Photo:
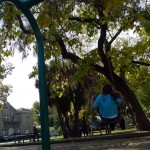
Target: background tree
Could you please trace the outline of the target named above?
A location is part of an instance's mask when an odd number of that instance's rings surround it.
[[[52,127],[56,128],[56,129],[60,127],[60,124],[58,120],[58,115],[55,107],[53,107],[49,109],[49,119],[50,127]],[[32,109],[33,113],[33,120],[34,124],[38,125],[39,127],[40,125],[40,103],[36,101],[33,103]]]
[[[149,68],[143,66],[139,66],[136,70],[137,73],[134,73],[137,75],[132,76],[134,75],[129,75],[130,81],[130,83],[129,83],[131,86],[133,90],[137,96],[139,101],[143,108],[148,118],[149,116],[150,118],[150,99],[149,95],[150,97],[149,89],[150,77],[149,79],[150,73],[150,72]],[[141,81],[140,83],[137,81]]]
[[[33,120],[34,124],[38,125],[39,127],[40,123],[40,103],[36,101],[35,101],[32,106],[33,116]]]
[[[12,66],[13,65],[7,62],[5,62],[5,59],[7,59],[7,57],[11,55],[11,52],[8,51],[4,49],[3,45],[0,44],[0,50],[1,48],[0,57],[0,109],[2,109],[3,105],[7,100],[8,95],[9,97],[10,92],[12,92],[12,86],[10,85],[5,85],[3,82],[3,80],[8,76],[6,75],[10,75],[12,70],[13,70],[14,67]],[[0,39],[1,40],[2,40],[1,36]]]
[[[83,75],[78,68],[78,66],[73,64],[69,61],[62,61],[57,59],[57,61],[51,60],[49,67],[47,64],[46,71],[47,79],[48,99],[49,105],[51,108],[55,106],[57,110],[59,117],[62,129],[62,131],[65,131],[65,127],[67,127],[71,136],[79,136],[79,129],[80,123],[79,121],[81,116],[79,116],[81,109],[85,108],[85,104],[86,105],[92,100],[88,97],[92,94],[96,87],[96,73],[94,77],[93,74],[89,73],[89,75],[85,77]],[[31,77],[35,75],[36,70],[35,68],[35,72],[34,72],[29,76]],[[38,87],[38,82],[37,80],[36,87]],[[79,80],[75,79],[78,78]]]
[[[62,133],[61,127],[58,115],[56,107],[50,107],[49,110],[49,119],[50,127],[54,127],[54,129],[60,130],[58,131]]]

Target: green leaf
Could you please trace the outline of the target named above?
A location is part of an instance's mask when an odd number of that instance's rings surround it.
[[[52,23],[51,22],[50,18],[48,14],[40,14],[37,19],[38,24],[42,27],[45,28],[50,27],[48,26]]]

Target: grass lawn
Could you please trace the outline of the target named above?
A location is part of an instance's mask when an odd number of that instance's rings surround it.
[[[136,131],[136,128],[133,126],[128,126],[128,128],[127,126],[125,130],[118,129],[114,129],[116,130],[112,131],[112,134],[115,133],[113,134],[118,133],[123,133]],[[64,139],[63,136],[58,136],[56,137],[51,137],[50,140],[52,141],[63,140]],[[100,132],[98,131],[94,131],[94,135],[100,135]],[[104,136],[106,134],[105,130],[103,130],[102,133]],[[82,134],[82,139],[84,137]]]
[[[111,132],[112,134],[115,133],[122,133],[136,131],[137,129],[133,126],[127,126],[125,130],[120,130],[122,129],[118,128]],[[94,131],[94,135],[97,135],[101,133],[97,130],[98,131]],[[106,131],[104,130],[102,130],[102,134],[105,135],[106,133]]]
[[[56,137],[50,137],[50,140],[53,141],[60,140],[64,139],[63,136],[58,136]]]

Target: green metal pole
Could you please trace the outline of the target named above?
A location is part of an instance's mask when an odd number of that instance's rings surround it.
[[[45,68],[44,53],[43,39],[42,38],[41,33],[37,24],[36,21],[33,16],[30,12],[31,11],[26,11],[26,13],[24,13],[28,19],[34,31],[37,42],[38,50],[38,64],[39,82],[40,100],[40,110],[41,122],[42,140],[42,149],[45,150],[50,150],[50,138],[49,133],[48,110],[48,104],[46,82]]]
[[[34,0],[34,2],[33,4],[33,0],[29,1],[29,0],[9,0],[9,2],[11,2],[15,4],[24,14],[26,16],[32,27],[36,38],[38,50],[38,67],[39,81],[39,85],[40,103],[40,108],[41,124],[42,142],[42,150],[49,150],[51,149],[50,142],[49,130],[48,113],[48,104],[47,97],[46,80],[45,69],[44,52],[44,48],[43,41],[40,30],[36,21],[32,13],[30,12],[29,7],[30,7],[36,4],[36,2],[40,2],[42,0]],[[0,4],[5,1],[6,0],[0,0]],[[32,4],[29,3],[32,2]],[[22,5],[25,4],[27,5]]]

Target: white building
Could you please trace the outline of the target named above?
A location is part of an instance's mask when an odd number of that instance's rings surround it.
[[[19,133],[24,134],[27,132],[32,132],[33,124],[33,112],[29,109],[22,108],[18,109],[15,109],[15,108],[11,106],[9,102],[6,102],[3,109],[0,112],[0,136],[5,135],[10,135],[15,133]]]

